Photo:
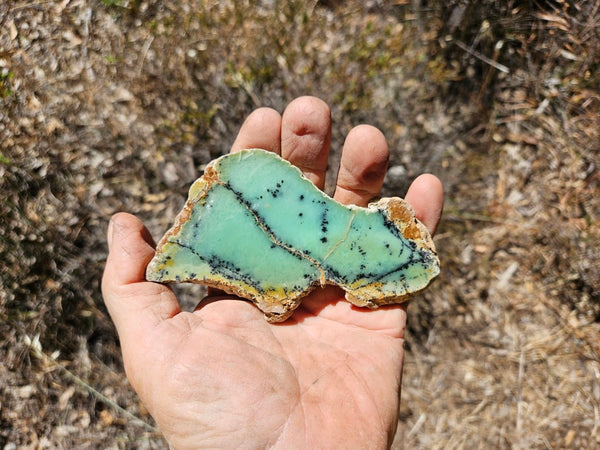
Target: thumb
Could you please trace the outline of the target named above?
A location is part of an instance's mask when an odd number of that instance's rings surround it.
[[[149,232],[140,220],[134,216],[126,213],[117,213],[111,219],[107,233],[109,252],[102,281],[102,290],[104,301],[117,329],[123,349],[142,341],[145,333],[163,321],[177,314],[181,311],[176,298],[171,289],[164,285],[145,281],[145,269],[154,254],[154,243]]]

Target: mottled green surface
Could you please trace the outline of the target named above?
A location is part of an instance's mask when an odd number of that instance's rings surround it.
[[[344,206],[322,193],[293,166],[273,153],[255,149],[225,156],[213,162],[191,188],[188,202],[173,227],[159,244],[156,256],[148,266],[147,280],[162,282],[198,282],[219,287],[253,300],[271,318],[286,318],[297,305],[301,297],[318,284],[337,284],[347,292],[347,299],[356,304],[371,306],[395,302],[407,294],[423,289],[439,271],[439,263],[427,232],[423,239],[406,239],[397,220],[390,216],[388,199],[366,208]]]

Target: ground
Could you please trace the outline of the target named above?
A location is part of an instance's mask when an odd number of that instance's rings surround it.
[[[297,95],[316,95],[332,105],[333,129],[331,168],[335,167],[345,132],[361,122],[380,127],[393,150],[383,195],[402,195],[418,173],[434,172],[445,184],[445,214],[435,239],[443,271],[432,287],[411,302],[400,416],[394,448],[590,448],[600,445],[600,299],[600,133],[600,2],[490,0],[327,2],[266,0],[262,2],[125,0],[59,0],[48,2],[6,0],[0,4],[0,300],[0,442],[3,448],[164,448],[166,444],[124,376],[116,334],[101,299],[99,283],[107,251],[104,234],[110,214],[120,210],[139,214],[158,239],[183,204],[188,187],[211,159],[226,152],[245,116],[259,105],[281,109]],[[195,303],[199,291],[181,289],[187,308]]]

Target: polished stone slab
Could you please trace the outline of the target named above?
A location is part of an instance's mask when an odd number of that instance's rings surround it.
[[[301,302],[302,297],[318,286],[334,283],[346,291],[346,299],[355,305],[373,308],[386,304],[403,302],[410,294],[423,290],[439,272],[439,263],[431,237],[424,226],[415,218],[412,209],[404,200],[397,198],[384,198],[365,208],[340,204],[315,187],[297,168],[273,153],[258,149],[252,149],[224,156],[210,163],[204,174],[190,188],[188,200],[172,227],[159,242],[155,256],[148,266],[146,276],[149,281],[164,282],[195,282],[218,288],[252,301],[262,310],[269,321],[284,321]]]

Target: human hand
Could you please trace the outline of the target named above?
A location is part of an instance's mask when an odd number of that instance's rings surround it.
[[[103,296],[120,338],[126,373],[132,385],[173,448],[334,448],[381,448],[391,445],[396,428],[403,359],[403,340],[406,318],[405,305],[393,305],[370,310],[355,307],[345,300],[343,291],[335,287],[317,288],[306,297],[290,319],[281,324],[269,324],[254,304],[213,290],[192,313],[183,311],[169,286],[145,281],[145,269],[154,253],[154,242],[145,226],[131,214],[119,213],[111,219],[108,232],[109,254],[102,282]],[[295,165],[320,189],[324,187],[329,150],[331,128],[329,108],[322,101],[311,97],[303,97],[291,102],[281,117],[275,110],[260,108],[248,117],[232,147],[232,152],[247,148],[264,148],[278,153]],[[363,125],[350,131],[344,144],[334,197],[342,203],[363,206],[379,195],[387,167],[388,149],[383,135],[374,127]],[[422,175],[413,182],[406,196],[421,221],[434,233],[442,211],[442,186],[433,175]]]

